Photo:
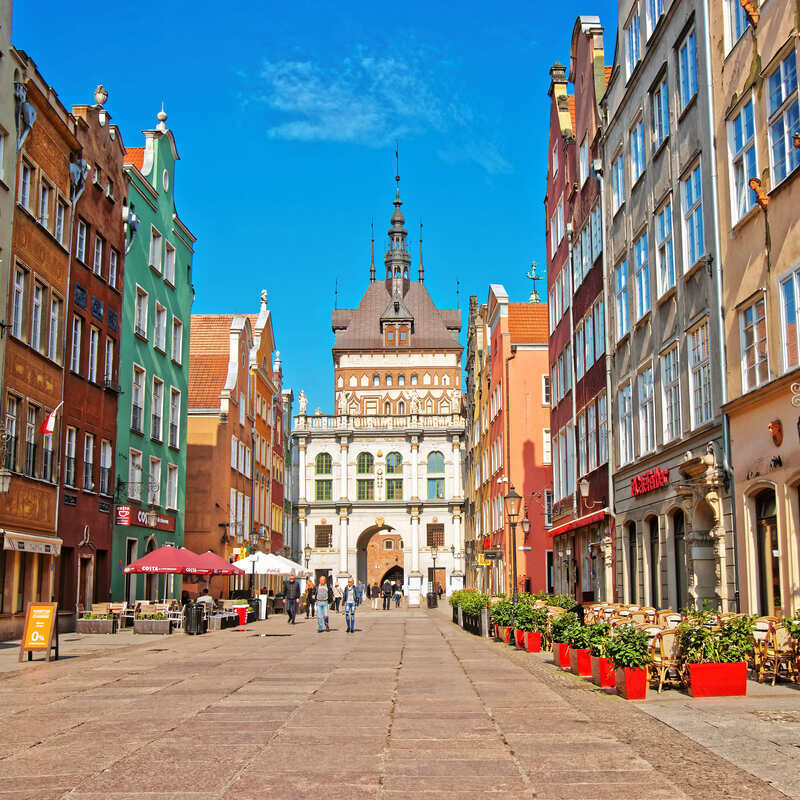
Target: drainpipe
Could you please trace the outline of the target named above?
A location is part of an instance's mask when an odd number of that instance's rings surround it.
[[[717,147],[714,132],[714,106],[712,73],[710,57],[711,42],[710,37],[708,0],[703,0],[702,6],[705,44],[705,86],[707,97],[707,116],[710,135],[711,155],[711,184],[712,216],[715,253],[717,264],[711,263],[717,296],[715,306],[720,384],[720,407],[726,404],[728,400],[725,366],[727,362],[727,349],[725,336],[723,298],[723,281],[720,261],[721,245],[719,215],[717,157]],[[735,493],[728,489],[731,496],[731,512],[733,543],[734,575],[734,599],[736,612],[740,610],[739,564]],[[723,469],[730,488],[732,482],[733,472],[730,462],[731,449],[729,420],[727,413],[721,412],[723,441]]]

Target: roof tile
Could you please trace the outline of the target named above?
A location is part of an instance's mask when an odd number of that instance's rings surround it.
[[[512,344],[548,344],[548,303],[527,303],[508,303],[508,323]]]
[[[131,164],[141,171],[143,163],[144,152],[145,148],[143,147],[129,147],[125,149],[124,164]]]

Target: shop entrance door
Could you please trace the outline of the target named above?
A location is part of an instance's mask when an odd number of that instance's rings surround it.
[[[780,578],[780,555],[776,511],[776,502],[774,490],[770,489],[762,491],[756,498],[756,507],[757,525],[756,529],[757,545],[760,614],[782,617],[782,604]]]

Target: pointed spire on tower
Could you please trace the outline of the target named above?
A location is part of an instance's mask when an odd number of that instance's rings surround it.
[[[371,221],[371,248],[370,271],[370,281],[371,283],[375,281],[374,249],[374,217]]]
[[[393,204],[395,208],[390,220],[391,226],[388,231],[389,243],[384,258],[386,269],[386,279],[390,282],[387,287],[393,296],[397,295],[404,296],[410,276],[411,258],[407,246],[407,231],[404,226],[405,219],[401,210],[402,203],[399,193],[399,156],[397,148],[395,152],[396,160],[396,196]]]
[[[423,249],[423,224],[421,219],[420,222],[420,228],[419,251],[419,282],[422,283],[424,282]]]

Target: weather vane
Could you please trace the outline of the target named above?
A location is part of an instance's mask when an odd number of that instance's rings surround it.
[[[541,279],[542,276],[537,276],[537,263],[533,260],[530,270],[524,276],[533,281],[533,287],[529,299],[529,303],[537,303],[541,302],[539,294],[536,288],[536,281]]]

